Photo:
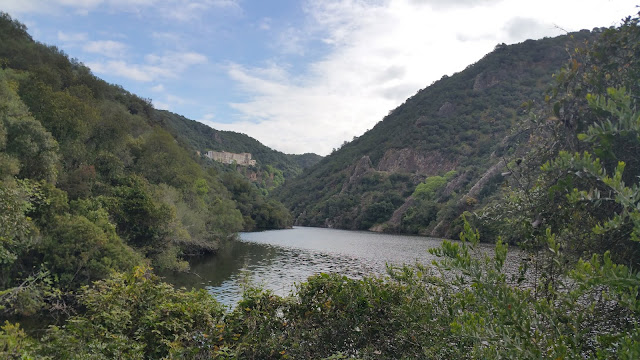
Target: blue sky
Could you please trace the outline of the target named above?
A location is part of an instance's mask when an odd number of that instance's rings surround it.
[[[153,101],[154,105],[202,122],[217,129],[246,133],[273,148],[288,153],[315,152],[322,155],[370,129],[388,113],[418,91],[445,75],[460,71],[492,50],[497,43],[514,43],[586,28],[617,25],[623,17],[636,13],[635,0],[540,0],[536,1],[490,0],[196,0],[2,0],[0,9],[26,24],[34,39],[59,48],[90,67],[97,76]]]

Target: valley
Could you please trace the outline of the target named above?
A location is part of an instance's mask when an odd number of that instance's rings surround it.
[[[328,155],[281,153],[244,134],[216,129],[153,105],[153,101],[98,78],[88,66],[58,48],[36,41],[25,24],[0,11],[0,319],[0,357],[11,359],[311,359],[380,358],[495,359],[634,359],[640,356],[640,182],[640,54],[640,14],[625,18],[620,25],[498,46],[478,61],[419,90],[363,134],[354,137]],[[20,326],[45,318],[53,325],[26,331]],[[201,64],[205,59],[191,52],[185,59]]]

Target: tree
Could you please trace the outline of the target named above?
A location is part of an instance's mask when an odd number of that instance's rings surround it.
[[[14,283],[16,274],[15,269],[16,263],[34,244],[38,234],[37,229],[27,214],[33,207],[32,201],[39,196],[37,189],[38,188],[27,182],[11,182],[1,181],[0,187],[0,290],[3,290],[10,286]]]
[[[195,181],[203,175],[202,169],[192,160],[184,149],[177,145],[174,138],[167,132],[159,128],[155,128],[152,132],[145,137],[136,160],[136,167],[154,184],[165,183],[180,189],[187,189],[192,187]],[[169,167],[165,164],[172,164]]]
[[[39,249],[43,255],[43,260],[46,265],[58,278],[61,285],[66,289],[78,287],[106,277],[113,271],[124,271],[130,269],[139,262],[139,257],[132,249],[125,245],[117,235],[113,226],[108,220],[107,213],[99,207],[94,210],[87,210],[87,215],[93,217],[92,221],[81,215],[66,215],[56,217],[54,224],[49,231]]]
[[[104,359],[123,358],[134,359],[185,358],[207,358],[212,355],[213,348],[201,347],[216,330],[216,326],[223,313],[223,308],[204,290],[187,291],[174,289],[171,285],[160,282],[148,267],[137,267],[125,273],[115,273],[109,278],[95,283],[94,287],[81,289],[80,300],[87,311],[82,314],[76,315],[63,327],[52,327],[43,340],[40,354],[60,358],[81,358]]]
[[[100,198],[108,212],[113,216],[118,234],[130,245],[146,255],[156,254],[162,251],[168,244],[169,225],[175,216],[167,205],[154,199],[150,186],[146,180],[136,175],[132,175],[121,180],[120,184],[113,189],[113,196]]]
[[[412,196],[418,199],[433,199],[434,195],[442,188],[447,184],[448,180],[446,177],[440,176],[432,176],[427,178],[424,182],[419,184],[416,188]]]
[[[58,145],[50,133],[36,120],[31,116],[27,107],[22,103],[15,90],[17,82],[11,79],[11,70],[1,70],[0,75],[0,130],[0,151],[4,152],[5,161],[14,160],[19,168],[17,175],[22,178],[43,179],[54,183],[57,176],[57,167],[59,160]],[[6,170],[2,172],[12,172]]]

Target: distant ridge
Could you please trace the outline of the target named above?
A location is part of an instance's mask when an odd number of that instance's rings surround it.
[[[301,173],[303,169],[317,163],[322,157],[316,154],[288,155],[265,146],[255,139],[241,133],[217,130],[199,122],[165,110],[155,110],[154,119],[168,127],[170,131],[180,142],[196,151],[225,151],[235,153],[251,153],[257,165],[270,165],[283,172],[285,178],[291,178]]]

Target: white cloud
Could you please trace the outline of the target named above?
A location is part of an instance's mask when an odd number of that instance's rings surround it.
[[[154,107],[155,108],[161,110],[171,110],[171,106],[167,103],[159,101],[153,100],[152,99],[152,103]]]
[[[305,41],[307,40],[304,32],[299,29],[292,27],[290,27],[283,31],[280,35],[278,40],[276,44],[277,49],[282,53],[287,54],[304,55],[305,51]]]
[[[57,32],[57,37],[59,41],[70,43],[82,42],[87,41],[88,37],[88,34],[83,32],[84,33],[67,33],[60,31]]]
[[[89,62],[85,64],[95,73],[113,75],[141,82],[147,82],[156,81],[160,79],[177,78],[186,70],[193,65],[203,64],[208,61],[206,56],[195,52],[177,53],[179,52],[167,52],[161,55],[153,54],[145,55],[145,63],[141,64],[132,63],[122,60],[112,60]]]
[[[29,13],[43,13],[47,12],[50,8],[45,1],[35,1],[13,0],[4,0],[2,6],[2,10],[8,13],[13,15]]]
[[[142,82],[149,82],[161,77],[165,77],[169,76],[165,69],[149,66],[131,64],[121,60],[108,60],[110,61],[96,62],[87,62],[86,64],[94,73],[101,74],[107,74]]]
[[[151,87],[151,91],[156,92],[164,92],[165,90],[163,84],[158,84],[158,85]]]
[[[261,30],[267,31],[271,29],[272,23],[272,19],[268,17],[262,18],[258,25],[258,28]]]
[[[506,22],[503,28],[507,35],[510,42],[530,38],[540,38],[551,33],[558,33],[559,29],[550,23],[545,23],[536,19],[518,16],[513,18]]]
[[[86,52],[99,54],[107,57],[118,58],[122,57],[125,55],[127,47],[124,43],[119,42],[110,40],[102,40],[98,41],[89,41],[83,45],[83,50]]]
[[[239,7],[238,1],[236,0],[214,0],[212,1],[208,1],[213,5],[217,7],[226,8],[232,7],[230,8],[235,8]]]
[[[161,94],[160,99],[156,98],[153,98],[152,102],[155,108],[163,110],[170,110],[175,108],[178,106],[186,104],[190,104],[193,102],[191,101],[175,95],[169,94]]]
[[[213,121],[215,117],[215,114],[213,113],[207,113],[203,115],[198,121],[204,123],[208,123]]]
[[[4,11],[14,14],[37,13],[45,13],[53,15],[65,14],[71,11],[77,14],[86,15],[99,9],[107,9],[113,11],[122,11],[142,14],[153,13],[171,19],[182,21],[189,21],[200,17],[206,10],[215,9],[222,9],[229,11],[242,12],[238,0],[122,0],[4,0],[2,5]]]
[[[429,5],[436,9],[441,9],[461,7],[471,7],[487,5],[497,3],[503,0],[411,0],[410,2],[417,5]]]
[[[229,74],[251,97],[248,102],[233,104],[233,108],[243,114],[245,120],[237,124],[213,124],[219,128],[244,132],[279,150],[297,153],[309,151],[326,154],[346,140],[361,134],[383,118],[388,112],[422,87],[446,73],[458,70],[467,65],[466,60],[455,58],[463,50],[456,50],[444,56],[434,56],[432,42],[421,36],[425,23],[444,26],[440,33],[444,34],[453,27],[429,13],[428,7],[420,10],[401,2],[384,5],[373,5],[352,1],[310,2],[307,9],[317,28],[312,36],[322,39],[333,48],[327,56],[311,64],[302,78],[295,79],[282,68],[260,69],[248,69],[236,65],[229,69]],[[480,56],[487,50],[477,46],[464,49],[465,52],[474,51]],[[451,35],[442,35],[440,42],[445,43],[451,41]],[[264,73],[283,73],[278,76],[268,76]]]
[[[151,36],[153,37],[154,42],[165,45],[168,45],[172,47],[179,47],[183,41],[179,35],[174,33],[166,32],[152,32]]]
[[[164,68],[173,68],[180,72],[192,65],[207,63],[207,57],[202,54],[194,52],[165,52],[163,55],[151,54],[145,56],[145,60],[150,64]]]
[[[208,121],[211,126],[222,129],[243,132],[281,151],[299,153],[310,151],[326,154],[346,140],[360,135],[415,92],[446,74],[457,72],[479,59],[498,43],[523,41],[530,37],[554,36],[560,32],[552,23],[571,30],[601,26],[604,13],[617,14],[610,3],[592,0],[558,2],[549,0],[529,3],[492,0],[480,1],[463,0],[452,2],[429,0],[397,0],[385,1],[328,0],[305,2],[307,21],[300,29],[287,29],[284,34],[293,36],[291,52],[304,53],[305,47],[320,39],[330,48],[325,56],[309,64],[304,73],[290,73],[286,65],[274,63],[259,69],[234,64],[228,68],[228,75],[247,96],[247,101],[230,104],[240,115],[240,121],[232,124]],[[632,2],[628,0],[623,16],[633,10]]]
[[[158,13],[163,17],[183,22],[187,22],[201,17],[207,10],[214,9],[222,9],[226,11],[239,13],[242,11],[238,0],[171,0],[167,1],[155,0],[153,6]]]
[[[167,94],[166,98],[167,100],[170,104],[183,105],[191,102],[181,97],[170,94]]]

